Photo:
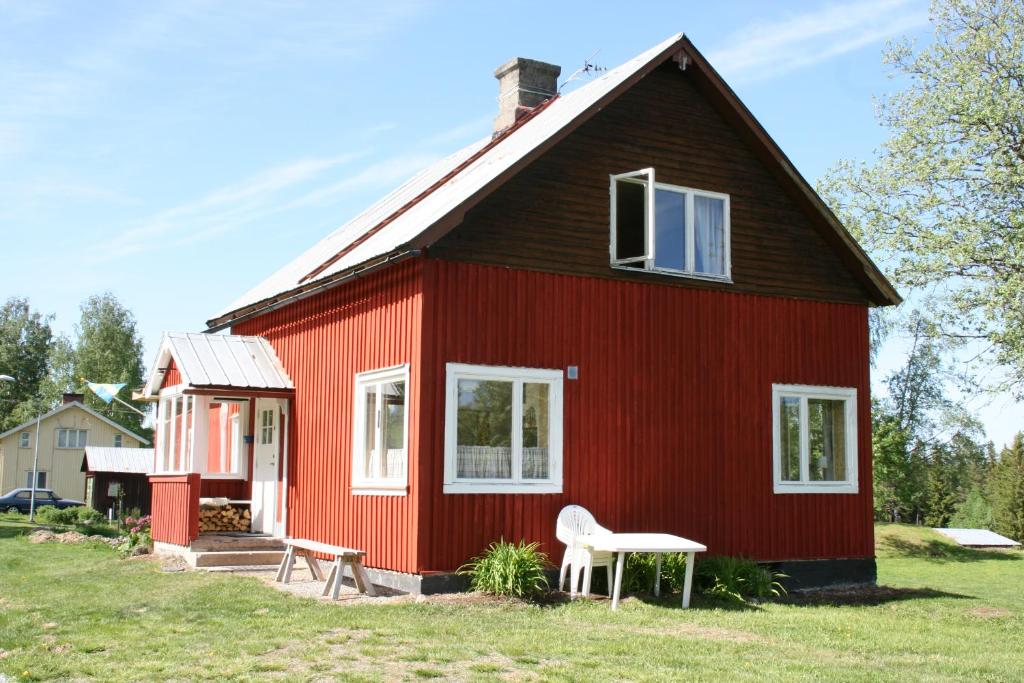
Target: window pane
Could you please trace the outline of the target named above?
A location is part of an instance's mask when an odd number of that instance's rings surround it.
[[[655,194],[656,213],[655,218],[655,267],[684,270],[686,266],[685,245],[686,241],[685,220],[685,193],[656,189]]]
[[[549,385],[545,383],[523,383],[523,407],[522,428],[523,432],[522,477],[526,479],[549,479]]]
[[[41,471],[37,473],[38,477],[37,484],[37,488],[46,488],[47,484],[47,472]]]
[[[84,448],[86,445],[87,430],[78,430],[78,434],[77,445],[76,447],[80,448]]]
[[[780,415],[780,441],[781,477],[783,481],[800,481],[800,399],[796,397],[782,397]]]
[[[511,479],[511,448],[513,383],[505,381],[460,380],[458,382],[457,449],[457,477],[462,478],[492,478]]]
[[[645,255],[645,244],[646,222],[645,216],[646,194],[646,183],[633,181],[619,180],[616,184],[616,258],[621,259],[640,257]]]
[[[841,400],[808,399],[809,439],[809,461],[810,479],[814,481],[844,481],[846,477],[845,436],[845,402]]]
[[[724,221],[725,203],[723,199],[695,195],[694,200],[695,264],[695,271],[699,273],[725,275],[725,238]]]
[[[381,476],[387,478],[404,477],[405,458],[405,382],[392,382],[382,385],[383,414],[382,437],[385,448],[385,456]]]
[[[376,447],[377,431],[377,385],[364,386],[363,398],[364,412],[364,441],[362,449],[363,461],[363,475],[368,478],[373,478],[379,475],[380,465]]]
[[[66,430],[61,429],[57,431],[57,448],[67,448],[67,434]]]

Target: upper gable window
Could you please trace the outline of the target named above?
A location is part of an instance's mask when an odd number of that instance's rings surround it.
[[[730,281],[730,223],[728,195],[655,182],[655,169],[649,168],[611,176],[611,262],[613,266],[651,271],[675,275]]]

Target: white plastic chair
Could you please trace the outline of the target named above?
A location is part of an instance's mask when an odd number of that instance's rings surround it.
[[[568,505],[560,511],[556,524],[556,538],[566,545],[560,572],[558,587],[561,591],[567,574],[571,569],[571,581],[570,596],[575,596],[579,585],[580,569],[584,571],[583,595],[588,596],[590,592],[590,581],[593,567],[605,566],[607,572],[609,592],[613,584],[612,569],[615,554],[605,551],[592,551],[578,544],[577,539],[580,535],[597,534],[609,534],[613,532],[598,524],[593,515],[583,507],[576,505]]]

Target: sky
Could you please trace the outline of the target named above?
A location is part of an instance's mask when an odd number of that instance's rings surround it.
[[[425,0],[286,2],[282,0],[107,2],[97,3],[0,0],[0,297],[26,296],[39,311],[54,314],[55,329],[71,333],[84,297],[108,290],[135,312],[150,363],[163,330],[202,330],[206,319],[428,163],[489,133],[497,103],[493,69],[515,55],[560,64],[566,76],[587,61],[611,68],[682,30],[721,73],[808,180],[815,182],[839,159],[867,159],[885,136],[874,120],[873,98],[894,88],[879,57],[886,40],[907,36],[928,41],[927,5],[919,0],[863,0],[851,2],[646,2],[631,12],[612,2],[440,2]],[[998,446],[1008,440],[1021,424],[1024,409],[1007,397],[969,399]],[[875,383],[901,364],[906,344],[895,338],[885,346],[874,373]]]

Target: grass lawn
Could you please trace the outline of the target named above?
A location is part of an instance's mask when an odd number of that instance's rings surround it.
[[[283,594],[253,578],[196,572],[162,573],[157,562],[121,559],[110,548],[27,543],[24,526],[0,521],[0,672],[13,679],[248,679],[252,678],[374,680],[445,678],[484,680],[495,678],[577,680],[689,678],[699,680],[1024,680],[1024,552],[968,551],[955,547],[926,530],[894,525],[878,526],[879,580],[895,590],[877,591],[869,604],[769,604],[742,609],[709,604],[696,596],[692,610],[680,610],[677,597],[659,603],[630,598],[613,614],[605,601],[536,606],[455,600],[340,606]]]

